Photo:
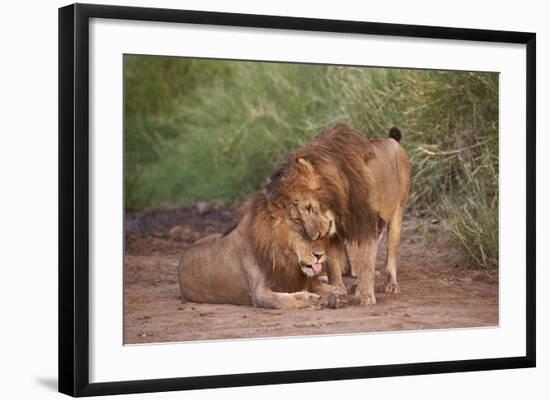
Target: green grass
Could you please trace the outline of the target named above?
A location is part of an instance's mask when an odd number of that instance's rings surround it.
[[[390,126],[398,126],[404,134],[402,142],[412,159],[413,185],[408,212],[439,219],[452,244],[471,262],[484,267],[498,265],[498,74],[453,72],[263,63],[215,61],[140,56],[125,56],[125,192],[127,209],[155,208],[189,204],[197,201],[237,203],[249,193],[259,188],[278,162],[324,128],[343,122],[370,136],[386,136]]]

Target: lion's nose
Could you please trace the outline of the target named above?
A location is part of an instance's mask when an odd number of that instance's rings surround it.
[[[311,240],[315,240],[319,239],[321,235],[320,231],[316,231],[313,235],[310,235]]]
[[[324,255],[324,253],[317,252],[313,252],[313,255],[316,257],[317,261],[321,259]]]
[[[321,234],[317,228],[309,227],[308,226],[304,224],[303,226],[304,232],[310,240],[317,240]]]

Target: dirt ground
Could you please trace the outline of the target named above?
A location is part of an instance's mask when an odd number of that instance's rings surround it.
[[[383,280],[382,274],[377,274],[377,304],[370,306],[351,306],[341,309],[304,310],[290,311],[269,310],[243,306],[182,303],[179,294],[176,269],[181,254],[195,240],[211,233],[222,232],[230,226],[233,220],[234,210],[225,208],[208,208],[201,203],[194,207],[126,214],[125,283],[125,344],[241,338],[329,334],[342,333],[475,327],[498,325],[498,272],[473,269],[458,265],[450,251],[438,244],[426,245],[415,233],[416,221],[411,219],[405,221],[402,243],[399,250],[398,279],[401,289],[400,295],[387,295],[381,292]],[[382,271],[386,244],[380,243],[376,270]]]

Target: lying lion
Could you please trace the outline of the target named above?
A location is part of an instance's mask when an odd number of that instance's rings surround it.
[[[320,281],[319,275],[327,258],[325,250],[328,238],[312,240],[306,239],[295,224],[287,216],[285,209],[268,201],[264,194],[258,193],[241,207],[240,220],[236,226],[226,234],[211,235],[196,242],[184,253],[178,268],[180,290],[184,301],[221,304],[252,305],[256,307],[279,309],[293,309],[324,306],[339,307],[346,303],[346,293],[339,288]]]

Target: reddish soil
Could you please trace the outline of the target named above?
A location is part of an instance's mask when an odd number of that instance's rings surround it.
[[[182,303],[179,294],[176,269],[181,254],[195,240],[211,233],[222,232],[232,225],[234,211],[230,209],[208,209],[200,206],[196,207],[126,214],[125,284],[125,344],[177,341],[348,333],[494,326],[498,325],[498,272],[481,270],[458,265],[449,250],[438,244],[426,245],[415,233],[416,220],[407,220],[404,225],[403,239],[399,250],[398,279],[401,289],[400,295],[387,295],[378,291],[376,306],[351,306],[341,309],[301,310],[291,311],[269,310],[243,306]],[[385,243],[379,246],[377,270],[382,271],[385,255]],[[383,279],[381,274],[377,274],[377,289],[381,290]]]

